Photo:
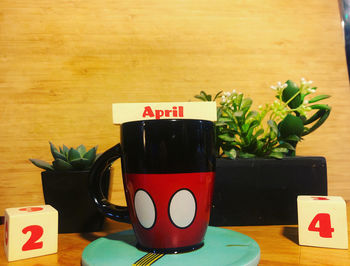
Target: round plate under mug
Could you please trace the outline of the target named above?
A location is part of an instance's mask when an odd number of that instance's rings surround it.
[[[231,230],[209,226],[205,238],[203,247],[197,250],[190,252],[178,254],[162,254],[148,253],[138,250],[136,247],[137,242],[133,230],[124,231],[112,234],[98,239],[89,244],[84,250],[82,256],[82,265],[86,266],[115,265],[165,265],[169,266],[174,265],[239,265],[258,265],[260,257],[260,249],[257,243],[251,238],[243,234]]]

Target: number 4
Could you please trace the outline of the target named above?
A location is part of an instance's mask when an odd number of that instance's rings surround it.
[[[316,215],[311,222],[308,228],[309,231],[312,231],[319,232],[320,237],[325,238],[332,238],[332,232],[334,232],[334,228],[331,227],[331,223],[330,216],[328,213],[320,213]],[[316,227],[317,222],[319,222],[318,227]]]

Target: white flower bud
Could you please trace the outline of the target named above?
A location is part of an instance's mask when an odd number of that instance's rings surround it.
[[[312,93],[316,92],[316,90],[311,88],[307,89],[307,91],[311,93]]]
[[[270,87],[272,90],[276,90],[277,89],[276,86],[272,86]]]

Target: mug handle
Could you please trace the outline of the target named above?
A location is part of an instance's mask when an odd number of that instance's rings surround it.
[[[127,207],[115,205],[109,202],[107,198],[103,194],[101,186],[101,181],[106,171],[110,169],[111,164],[116,160],[121,157],[121,147],[119,143],[103,153],[96,161],[93,165],[90,171],[89,178],[89,188],[90,194],[99,211],[103,213],[107,217],[120,222],[130,223],[129,213]]]

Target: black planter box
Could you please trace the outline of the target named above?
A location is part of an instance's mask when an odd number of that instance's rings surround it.
[[[213,206],[211,212],[210,225],[218,226],[241,225],[268,225],[297,224],[297,195],[327,195],[327,179],[326,160],[322,157],[292,157],[281,159],[239,159],[235,160],[221,159],[217,159],[215,185],[213,199]]]
[[[70,171],[66,172],[52,171],[42,172],[42,183],[45,203],[55,208],[59,214],[59,233],[92,232],[101,230],[104,222],[104,216],[99,212],[90,196],[88,189],[88,179],[89,171]],[[103,180],[103,192],[106,197],[108,196],[110,174],[108,170]]]

